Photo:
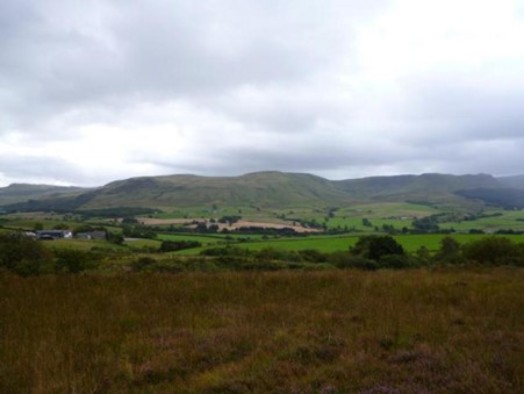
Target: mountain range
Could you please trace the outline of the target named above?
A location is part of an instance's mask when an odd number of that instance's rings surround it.
[[[486,174],[468,175],[429,174],[415,175],[384,176],[332,181],[312,174],[266,171],[231,177],[211,177],[191,175],[180,175],[141,177],[115,181],[97,188],[64,187],[43,185],[14,184],[0,189],[0,205],[6,211],[49,210],[63,211],[104,209],[122,207],[136,207],[160,209],[172,209],[176,207],[191,207],[216,205],[237,207],[248,206],[270,208],[343,206],[368,202],[414,202],[444,206],[467,206],[489,204],[510,208],[524,208],[524,176],[505,177],[499,178]]]

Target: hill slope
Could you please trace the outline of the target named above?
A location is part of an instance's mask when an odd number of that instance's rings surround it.
[[[347,206],[354,203],[371,202],[396,202],[407,201],[448,206],[477,207],[500,200],[492,196],[508,195],[507,185],[495,178],[486,174],[460,176],[439,174],[408,175],[333,181],[309,174],[273,172],[261,172],[232,177],[207,177],[191,175],[178,175],[134,178],[112,182],[102,187],[85,191],[81,193],[77,189],[51,193],[52,198],[40,199],[27,203],[5,206],[8,210],[50,210],[103,209],[121,207],[135,207],[169,209],[181,207],[213,206],[281,208]],[[524,193],[512,193],[512,203],[522,195],[524,205]],[[33,198],[29,187],[26,199]],[[47,189],[38,185],[42,192]],[[474,193],[479,190],[490,192]],[[35,194],[41,197],[46,194]]]
[[[185,207],[207,205],[282,207],[299,206],[311,206],[338,203],[342,203],[348,200],[348,195],[337,188],[333,182],[313,175],[275,172],[261,172],[234,177],[204,177],[192,175],[175,175],[171,176],[135,178],[113,182],[98,190],[93,198],[83,208],[95,208],[121,206],[171,207],[176,206]]]
[[[87,191],[89,189],[77,187],[64,187],[48,185],[15,184],[0,188],[0,206],[31,200],[51,199],[76,195]]]
[[[501,177],[497,179],[508,188],[524,189],[524,175],[517,175],[515,176]]]
[[[355,198],[370,201],[418,201],[428,203],[457,203],[464,202],[462,197],[456,194],[460,191],[481,188],[486,189],[502,187],[498,180],[490,175],[483,174],[473,175],[453,175],[433,173],[429,174],[374,177],[341,181],[335,182],[338,187]]]

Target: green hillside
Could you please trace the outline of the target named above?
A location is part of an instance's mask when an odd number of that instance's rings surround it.
[[[123,206],[145,206],[159,208],[176,206],[181,207],[208,206],[230,206],[277,207],[323,206],[327,204],[342,204],[348,201],[349,196],[341,190],[331,181],[309,174],[300,174],[273,172],[261,172],[234,177],[206,177],[191,175],[181,175],[135,178],[113,182],[100,189],[83,208],[93,208]]]
[[[524,175],[517,175],[515,176],[510,176],[498,178],[498,180],[506,186],[506,187],[520,189],[524,189]]]
[[[490,175],[483,174],[458,176],[445,174],[423,174],[421,175],[406,175],[385,177],[374,177],[341,181],[335,182],[340,189],[360,200],[381,202],[385,201],[398,202],[413,201],[425,203],[469,205],[473,203],[456,193],[460,191],[482,188],[482,189],[496,189],[502,187],[501,183],[495,178]]]
[[[444,207],[457,207],[463,209],[477,209],[496,200],[492,195],[508,194],[507,184],[485,174],[460,176],[441,174],[408,175],[332,181],[310,174],[274,172],[259,172],[232,177],[210,177],[191,175],[178,175],[134,178],[112,182],[102,187],[80,193],[79,189],[37,186],[15,185],[0,190],[0,195],[20,204],[6,205],[5,210],[53,210],[104,209],[122,207],[140,207],[162,209],[197,207],[245,207],[270,209],[343,207],[365,203],[406,202]],[[514,193],[512,203],[515,198],[524,198],[524,193]],[[479,190],[490,191],[490,193],[472,193]]]
[[[0,189],[0,206],[31,200],[36,200],[58,198],[60,197],[77,195],[88,190],[88,189],[77,187],[64,187],[48,185],[16,184],[16,183]]]

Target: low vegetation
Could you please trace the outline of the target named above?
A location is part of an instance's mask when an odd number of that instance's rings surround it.
[[[224,272],[211,275],[202,273],[172,275],[136,274],[101,276],[58,275],[28,278],[0,273],[0,392],[11,393],[155,393],[159,392],[204,393],[286,392],[307,393],[520,393],[524,391],[524,270],[512,268],[454,269],[364,272],[356,271],[250,273]]]
[[[452,212],[444,215],[433,206],[395,202],[385,207],[374,204],[350,208],[287,209],[268,213],[252,207],[239,209],[214,207],[172,214],[189,218],[201,215],[191,232],[173,222],[169,226],[145,225],[127,208],[123,217],[89,217],[78,214],[18,214],[2,216],[0,232],[0,392],[13,393],[152,393],[163,392],[210,393],[279,392],[304,393],[519,393],[524,391],[524,280],[524,244],[519,233],[524,227],[524,212],[492,210],[461,215]],[[229,232],[218,231],[218,226],[250,218],[256,222],[264,221],[260,215],[272,216],[280,224],[296,221],[320,228],[322,234],[296,234],[285,230],[257,229]],[[44,228],[68,229],[74,233],[105,230],[106,239],[67,239],[40,241],[23,233]],[[486,235],[506,228],[511,235]],[[166,213],[149,212],[152,217]]]

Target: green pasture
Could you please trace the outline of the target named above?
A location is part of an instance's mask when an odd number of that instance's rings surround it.
[[[310,249],[314,249],[324,253],[346,251],[356,243],[362,234],[323,236],[289,237],[264,239],[259,236],[250,236],[253,241],[243,242],[237,242],[233,239],[217,236],[195,235],[180,235],[160,234],[157,239],[136,239],[127,241],[121,246],[112,244],[106,241],[98,240],[91,240],[65,239],[49,241],[43,241],[47,246],[60,249],[66,248],[84,250],[89,250],[94,247],[102,249],[115,250],[141,251],[146,248],[158,248],[163,240],[179,241],[183,240],[202,242],[202,247],[187,249],[174,253],[178,255],[195,255],[208,248],[225,246],[229,244],[255,251],[270,248],[278,250],[294,251]],[[418,235],[400,235],[394,237],[404,248],[408,252],[412,253],[425,246],[430,252],[436,252],[439,248],[442,237],[450,236],[462,244],[478,240],[489,235],[479,234],[422,234]],[[524,242],[524,235],[500,235],[511,239],[516,242]]]
[[[370,218],[406,217],[421,217],[439,213],[439,210],[430,206],[410,203],[383,203],[365,204],[357,205],[337,210],[336,212],[336,216],[357,216],[361,218],[365,217]]]
[[[347,235],[343,236],[312,236],[301,238],[286,238],[262,240],[255,242],[240,243],[234,245],[247,249],[256,251],[268,248],[273,248],[278,250],[295,251],[299,250],[314,249],[324,253],[328,253],[340,251],[346,251],[357,242],[360,235]],[[414,252],[423,246],[433,252],[439,250],[442,237],[450,236],[457,240],[459,243],[463,244],[481,239],[487,236],[482,234],[454,234],[450,235],[440,234],[423,234],[419,235],[400,235],[394,237],[404,248],[408,252]],[[203,248],[189,249],[176,253],[186,255],[199,253],[204,247]],[[524,236],[520,235],[506,235],[506,237],[518,242],[524,241]]]
[[[337,208],[329,218],[330,207],[318,208],[256,209],[252,207],[225,207],[217,206],[215,210],[211,207],[201,207],[178,209],[171,211],[167,211],[151,215],[151,217],[165,219],[190,218],[217,218],[227,215],[239,215],[244,220],[281,222],[286,219],[290,223],[294,220],[316,221],[320,226],[325,222],[328,228],[354,228],[358,230],[364,230],[369,229],[361,224],[363,218],[369,219],[373,225],[381,228],[383,224],[393,225],[397,228],[410,227],[413,218],[439,213],[437,209],[429,206],[406,203],[378,203],[374,204],[364,204]]]
[[[383,225],[388,225],[400,230],[405,227],[410,229],[412,226],[412,220],[391,219],[381,218],[367,218],[371,224],[371,226],[365,226],[362,221],[365,217],[350,217],[346,218],[342,217],[335,217],[329,219],[326,223],[328,229],[334,229],[341,228],[354,229],[358,231],[368,231],[373,230],[376,226],[380,231]]]
[[[156,249],[160,247],[161,243],[161,241],[154,239],[134,239],[130,240],[126,240],[124,244],[126,246],[131,249],[134,249],[139,250],[143,248],[154,248]]]
[[[524,231],[524,211],[511,211],[498,210],[494,211],[487,211],[486,214],[498,213],[501,216],[494,216],[481,218],[471,221],[466,221],[441,223],[441,228],[453,228],[458,231],[467,231],[470,229],[479,229],[488,232],[496,231],[502,229],[511,229],[517,231]]]
[[[244,218],[250,218],[262,216],[267,217],[273,216],[270,211],[259,211],[252,207],[232,207],[210,206],[208,207],[197,207],[168,210],[150,215],[148,217],[163,219],[201,218],[218,218],[225,215],[238,215]]]
[[[0,217],[0,225],[11,228],[32,231],[35,227],[36,224],[41,224],[44,230],[54,229],[53,228],[58,225],[64,225],[69,229],[74,229],[80,226],[88,225],[97,226],[103,226],[109,231],[117,233],[121,232],[121,228],[114,225],[114,222],[106,219],[98,219],[80,220],[74,216],[60,214],[32,212],[30,213],[25,213],[2,215]]]
[[[158,234],[157,239],[164,241],[164,240],[175,241],[187,240],[188,241],[197,241],[203,244],[210,244],[231,241],[236,241],[240,239],[247,240],[247,241],[254,240],[258,240],[262,239],[262,235],[258,234],[240,234],[236,233],[230,234],[164,234]]]
[[[110,243],[104,240],[95,240],[73,239],[57,239],[53,240],[40,241],[45,245],[50,248],[59,249],[72,249],[86,251],[96,248],[108,250],[125,250],[126,247]]]

